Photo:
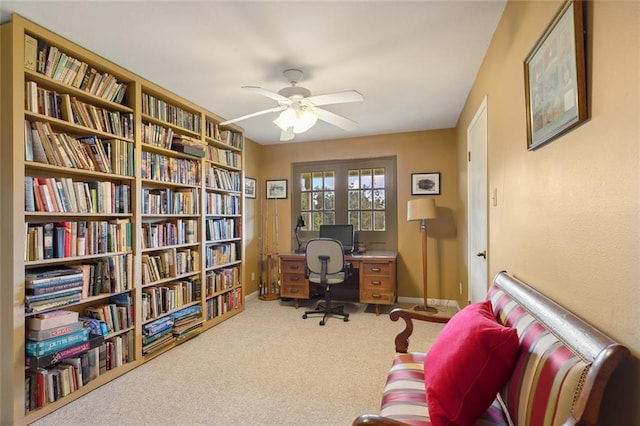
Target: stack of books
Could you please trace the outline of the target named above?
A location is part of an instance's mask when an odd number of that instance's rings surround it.
[[[198,304],[182,309],[171,314],[171,316],[174,320],[172,332],[173,336],[179,341],[184,341],[199,334],[201,330],[203,322],[201,306]]]
[[[27,313],[40,312],[54,308],[79,302],[82,296],[83,278],[82,270],[71,268],[44,268],[42,269],[34,269],[28,270],[25,274],[25,309]]]
[[[174,319],[170,316],[166,316],[153,321],[142,326],[143,337],[142,340],[143,347],[142,348],[143,355],[147,355],[152,353],[171,343],[175,340],[172,334]]]

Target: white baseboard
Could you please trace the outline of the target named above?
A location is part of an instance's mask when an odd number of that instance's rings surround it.
[[[442,299],[437,299],[427,298],[428,305],[436,306],[449,307],[455,308],[456,310],[460,309],[458,302],[454,300]],[[402,303],[413,304],[418,305],[424,302],[423,298],[407,297],[398,297],[398,302]]]

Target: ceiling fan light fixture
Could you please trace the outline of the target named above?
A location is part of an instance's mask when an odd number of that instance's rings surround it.
[[[301,133],[305,132],[315,125],[318,119],[317,115],[312,110],[296,108],[292,106],[281,112],[277,119],[273,121],[281,130],[286,131],[290,128],[293,128],[293,133]]]

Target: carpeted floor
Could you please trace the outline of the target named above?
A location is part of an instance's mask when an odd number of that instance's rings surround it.
[[[394,352],[393,339],[403,325],[389,320],[386,308],[378,317],[366,304],[346,303],[346,311],[352,314],[349,322],[331,318],[324,327],[318,326],[319,318],[301,319],[305,306],[295,309],[292,302],[264,301],[249,297],[244,312],[71,403],[38,421],[34,425],[196,425],[348,425],[360,414],[377,412],[386,374]],[[411,340],[410,350],[426,350],[433,342],[443,324],[426,323],[417,327]],[[316,302],[307,302],[310,308]]]

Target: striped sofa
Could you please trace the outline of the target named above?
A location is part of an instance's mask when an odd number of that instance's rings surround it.
[[[520,349],[514,369],[493,403],[475,424],[481,426],[500,425],[545,426],[568,425],[594,425],[598,423],[601,402],[609,377],[619,363],[630,356],[630,351],[526,284],[503,271],[497,274],[487,295],[498,323],[517,329]],[[419,313],[395,308],[389,315],[394,322],[403,317],[406,326],[395,338],[396,352],[383,393],[380,414],[363,414],[353,421],[353,425],[431,425],[427,406],[424,379],[424,353],[409,352],[408,347],[415,320],[433,321],[434,317],[426,318]]]

